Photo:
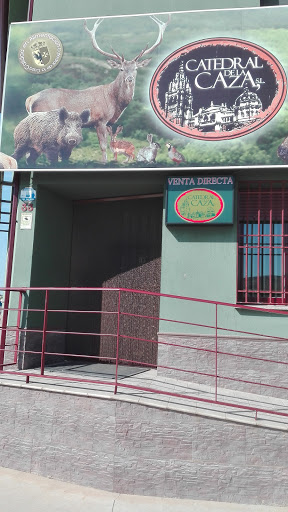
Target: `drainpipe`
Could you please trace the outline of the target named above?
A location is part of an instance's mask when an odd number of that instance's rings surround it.
[[[27,17],[27,21],[32,21],[33,13],[34,4],[34,0],[29,0],[29,3]]]
[[[0,0],[0,106],[1,104],[2,96],[4,75],[5,63],[7,43],[8,21],[8,14],[9,4],[8,0]],[[0,109],[1,111],[1,106]]]

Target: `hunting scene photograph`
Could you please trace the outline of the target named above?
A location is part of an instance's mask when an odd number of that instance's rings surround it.
[[[216,19],[212,11],[199,11],[189,12],[21,23],[12,24],[10,30],[2,115],[1,152],[16,160],[19,169],[79,170],[108,169],[180,169],[249,166],[284,166],[288,164],[287,51],[288,6],[276,9],[238,9],[224,10]]]

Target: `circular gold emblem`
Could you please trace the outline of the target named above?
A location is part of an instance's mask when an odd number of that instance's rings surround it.
[[[41,74],[46,73],[54,69],[58,65],[62,58],[63,54],[63,46],[58,37],[53,34],[44,32],[42,32],[33,34],[23,42],[19,50],[18,57],[21,66],[28,72],[34,74]]]

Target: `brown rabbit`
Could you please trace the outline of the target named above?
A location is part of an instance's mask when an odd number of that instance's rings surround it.
[[[111,139],[110,144],[110,148],[114,155],[114,160],[117,161],[117,159],[118,153],[123,154],[127,157],[125,161],[123,163],[134,160],[135,156],[135,149],[134,145],[130,142],[123,140],[115,140],[117,139],[117,135],[123,130],[123,126],[118,126],[116,130],[115,134],[113,134],[113,131],[111,126],[106,126],[107,130],[110,135]]]

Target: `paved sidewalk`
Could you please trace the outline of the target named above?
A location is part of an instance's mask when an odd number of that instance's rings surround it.
[[[288,512],[288,507],[276,507],[219,503],[203,501],[198,501],[123,495],[102,491],[45,478],[29,473],[24,473],[0,467],[0,495],[1,511],[6,512],[42,512],[173,512],[284,512]]]

